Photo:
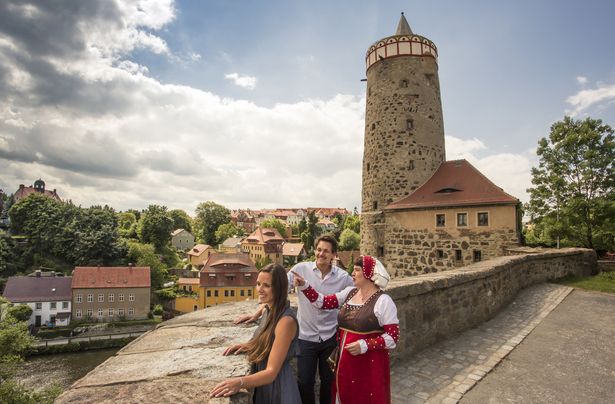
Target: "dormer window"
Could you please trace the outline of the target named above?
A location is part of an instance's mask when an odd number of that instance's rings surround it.
[[[462,190],[451,187],[446,187],[448,188],[443,188],[435,192],[436,193],[446,193],[461,192]]]

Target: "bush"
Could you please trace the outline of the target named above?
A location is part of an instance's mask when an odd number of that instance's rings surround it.
[[[162,305],[158,304],[154,306],[153,313],[155,315],[161,315],[163,313],[163,309]]]
[[[32,308],[25,304],[19,304],[17,305],[9,308],[7,312],[19,321],[27,321],[29,320],[32,313]]]

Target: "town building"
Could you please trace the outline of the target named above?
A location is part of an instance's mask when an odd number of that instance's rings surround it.
[[[194,266],[199,267],[203,266],[205,262],[210,256],[216,252],[214,248],[208,245],[204,244],[197,244],[190,249],[187,253],[188,263]]]
[[[150,302],[151,280],[150,267],[139,267],[127,266],[125,267],[75,267],[72,278],[73,308],[72,313],[75,320],[99,321],[103,322],[127,319],[146,319],[150,310]]]
[[[316,223],[316,227],[319,228],[322,233],[331,233],[333,232],[337,229],[337,225],[332,221],[328,219],[321,219]]]
[[[263,228],[257,227],[255,231],[245,238],[241,243],[241,251],[249,256],[255,264],[256,262],[264,263],[268,262],[273,263],[283,264],[283,249],[284,239],[275,228]]]
[[[58,201],[62,201],[61,200],[55,189],[51,191],[45,189],[45,182],[40,178],[36,180],[32,186],[25,186],[24,184],[20,184],[18,190],[14,192],[13,199],[14,203],[15,203],[33,193],[38,193],[49,197]]]
[[[438,52],[435,44],[426,37],[413,33],[402,12],[395,35],[381,39],[369,48],[366,55],[367,85],[362,185],[361,252],[380,258],[393,276],[402,276],[443,270],[474,261],[505,254],[507,248],[518,244],[521,229],[516,225],[519,201],[492,183],[466,161],[445,161],[444,129],[438,73]]]
[[[57,276],[55,272],[52,274],[39,271],[36,271],[33,276],[19,276],[9,277],[4,291],[3,296],[9,301],[14,304],[26,304],[33,310],[29,321],[29,325],[39,327],[43,325],[52,326],[67,326],[71,320],[71,277]]]
[[[304,260],[307,256],[307,254],[304,247],[304,243],[297,243],[285,242],[282,247],[283,263],[285,267],[289,267],[295,264]]]
[[[198,310],[204,307],[203,305],[199,303],[200,277],[194,278],[179,278],[177,282],[178,295],[176,297],[174,306],[175,310],[184,313]]]
[[[233,254],[215,254],[210,257],[201,271],[200,276],[199,303],[199,308],[204,308],[227,302],[238,301],[249,299],[254,299],[256,296],[256,283],[258,271],[254,264],[247,254],[241,253]]]
[[[179,250],[186,251],[184,250],[191,249],[195,244],[195,237],[191,233],[184,229],[175,229],[171,234],[171,242],[172,246]]]
[[[230,237],[223,241],[224,242],[219,245],[219,251],[222,253],[237,253],[241,252],[241,243],[243,239],[243,237]]]

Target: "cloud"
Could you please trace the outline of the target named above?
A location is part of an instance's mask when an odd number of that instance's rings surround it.
[[[256,87],[257,80],[256,77],[250,76],[241,76],[237,73],[230,73],[225,75],[225,79],[233,80],[237,86],[252,90]]]
[[[566,102],[573,107],[565,112],[573,116],[577,116],[592,107],[609,103],[615,100],[615,84],[606,84],[602,83],[593,89],[586,89],[579,91],[577,94],[567,97]]]
[[[587,83],[588,81],[587,77],[581,76],[577,76],[576,79],[579,84],[583,85]]]

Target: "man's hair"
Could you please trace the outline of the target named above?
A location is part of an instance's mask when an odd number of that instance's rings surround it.
[[[337,253],[338,245],[338,243],[336,239],[333,235],[329,234],[325,234],[317,238],[314,244],[314,248],[316,248],[321,241],[330,243],[332,248],[332,253]]]

